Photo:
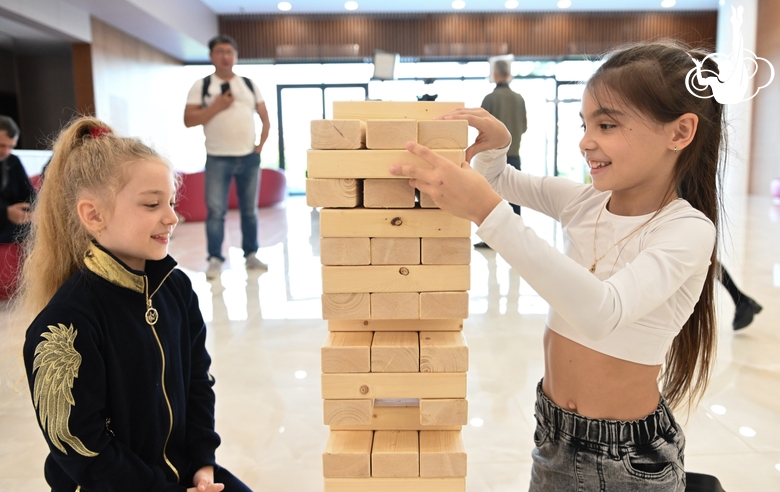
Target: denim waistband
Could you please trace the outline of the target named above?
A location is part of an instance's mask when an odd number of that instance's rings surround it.
[[[568,411],[560,407],[547,398],[542,391],[541,381],[537,388],[537,396],[536,407],[537,418],[553,432],[552,438],[556,440],[558,434],[565,434],[575,439],[612,446],[621,446],[642,445],[651,442],[660,436],[667,436],[671,428],[676,430],[677,426],[672,413],[662,395],[657,409],[645,418],[633,421],[626,421],[595,419],[582,416]]]

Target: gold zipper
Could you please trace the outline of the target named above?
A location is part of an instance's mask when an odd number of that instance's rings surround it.
[[[168,458],[166,453],[168,444],[173,428],[173,414],[171,405],[167,393],[165,382],[165,375],[166,361],[163,347],[155,327],[158,317],[156,309],[152,307],[152,298],[156,293],[168,277],[173,271],[172,269],[163,279],[155,291],[150,296],[148,293],[148,277],[144,274],[144,283],[146,298],[147,309],[145,315],[146,321],[152,330],[160,350],[162,362],[161,380],[163,393],[168,408],[170,419],[169,430],[165,442],[163,450],[163,457],[168,466],[172,469],[176,476],[178,481],[181,479],[178,471]]]

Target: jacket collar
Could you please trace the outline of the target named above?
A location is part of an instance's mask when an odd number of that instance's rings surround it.
[[[161,260],[147,260],[145,271],[133,270],[98,244],[92,243],[84,258],[86,268],[96,275],[115,285],[143,294],[145,290],[145,278],[149,280],[149,292],[154,292],[176,266],[177,262],[169,255]]]

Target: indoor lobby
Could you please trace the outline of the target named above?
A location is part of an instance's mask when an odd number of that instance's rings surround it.
[[[321,348],[329,335],[321,304],[320,209],[306,205],[303,159],[309,135],[299,127],[311,118],[301,109],[288,105],[286,124],[282,119],[282,88],[301,83],[305,73],[315,79],[310,90],[323,99],[322,118],[338,92],[328,96],[324,85],[359,79],[369,94],[391,100],[438,92],[441,99],[475,106],[493,85],[487,81],[487,58],[404,60],[398,68],[404,80],[371,81],[370,55],[364,63],[333,64],[332,76],[320,59],[276,64],[257,53],[235,71],[258,79],[271,114],[272,132],[262,167],[279,167],[280,154],[287,157],[290,194],[280,203],[259,209],[259,259],[268,265],[267,272],[245,269],[238,210],[228,211],[224,249],[225,267],[218,279],[207,279],[205,222],[181,220],[170,239],[169,252],[192,282],[207,329],[207,348],[212,358],[211,373],[216,380],[216,429],[222,440],[216,460],[256,491],[300,492],[323,491],[323,453],[330,429],[323,422]],[[747,328],[732,330],[735,307],[725,288],[716,284],[717,356],[707,391],[696,408],[675,412],[686,438],[685,470],[717,476],[726,492],[780,492],[780,254],[780,199],[770,196],[770,180],[780,177],[776,160],[780,122],[771,109],[780,106],[780,83],[776,79],[761,97],[734,108],[732,157],[726,174],[723,229],[720,239],[721,259],[739,288],[764,308]],[[469,353],[467,380],[468,422],[461,431],[468,459],[467,492],[527,491],[531,475],[536,387],[544,372],[543,334],[548,305],[492,248],[471,249],[469,315],[462,325]],[[88,98],[97,114],[121,131],[152,144],[182,172],[199,171],[204,159],[202,129],[184,129],[181,119],[187,88],[211,69],[200,52],[161,50],[163,42],[149,37],[151,47],[138,41],[148,27],[129,33],[130,18],[114,20],[96,1],[74,0],[68,4],[91,14],[93,94]],[[557,174],[581,181],[589,180],[578,151],[581,79],[566,75],[566,56],[529,56],[515,62],[516,88],[539,96],[529,101],[529,135],[522,140],[523,169],[538,174]],[[49,491],[42,471],[48,450],[38,425],[18,351],[20,327],[12,327],[12,301],[0,301],[0,491]],[[718,31],[728,25],[729,7],[742,3],[753,7],[753,47],[780,68],[780,8],[770,0],[711,0],[706,8],[718,13]],[[46,156],[41,135],[49,133],[85,101],[83,92],[71,87],[76,96],[53,117],[28,118],[21,132],[35,135],[23,149],[39,169]],[[557,249],[563,249],[561,226],[543,214],[523,208],[522,218],[536,234]],[[0,64],[10,48],[2,44],[3,21],[35,16],[22,1],[0,0]],[[19,100],[33,106],[31,89],[18,86],[30,73],[23,65],[50,55],[14,53]],[[162,89],[144,96],[141,80]],[[236,7],[220,23],[245,14]],[[185,26],[174,28],[183,38],[192,35]],[[201,0],[176,0],[180,8]],[[132,0],[111,0],[136,9]],[[471,244],[480,242],[472,223]],[[46,5],[61,4],[66,0],[40,0]],[[42,23],[52,22],[50,13],[41,13]],[[287,147],[278,145],[282,126]],[[16,17],[9,14],[13,7],[24,11]],[[437,70],[448,75],[431,81]],[[590,64],[579,57],[574,64]]]

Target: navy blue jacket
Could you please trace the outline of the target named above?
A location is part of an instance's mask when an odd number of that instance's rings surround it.
[[[45,476],[53,491],[111,492],[116,491],[185,491],[194,472],[202,466],[215,465],[215,451],[221,440],[214,430],[214,380],[209,373],[210,358],[205,348],[206,328],[190,281],[170,256],[160,261],[146,261],[146,272],[134,271],[100,247],[93,245],[85,259],[86,266],[72,275],[28,328],[24,350],[25,365],[38,420],[50,449],[45,465]],[[159,316],[154,326],[148,323],[147,297]]]

